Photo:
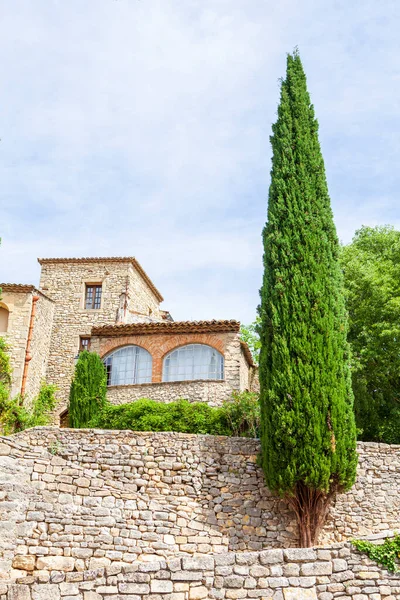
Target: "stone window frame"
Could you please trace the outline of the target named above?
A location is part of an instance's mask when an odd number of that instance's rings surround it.
[[[1,301],[0,302],[0,309],[4,309],[8,313],[7,318],[7,329],[4,331],[0,331],[0,334],[6,334],[9,332],[10,320],[11,310],[9,306],[5,303]]]
[[[106,284],[105,279],[99,278],[90,278],[82,280],[81,285],[81,290],[80,311],[87,313],[93,313],[97,314],[104,310],[104,296],[106,289]],[[91,286],[101,286],[102,288],[100,308],[96,308],[86,309],[86,287]]]
[[[86,350],[90,351],[91,339],[90,335],[86,335],[81,335],[79,336],[79,340],[78,353],[79,353],[86,349]],[[88,341],[87,346],[86,348],[84,344],[82,344],[82,340],[86,340]]]

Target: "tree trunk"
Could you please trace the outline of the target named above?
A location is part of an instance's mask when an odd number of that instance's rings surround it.
[[[326,493],[310,488],[309,488],[300,481],[297,485],[293,496],[287,497],[288,502],[290,506],[295,512],[299,529],[299,547],[311,547],[316,545],[321,530],[325,522],[331,502],[335,492],[333,491]]]

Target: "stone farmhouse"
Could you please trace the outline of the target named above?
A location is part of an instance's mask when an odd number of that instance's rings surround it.
[[[108,379],[108,399],[114,403],[126,403],[142,397],[168,402],[179,398],[207,402],[215,407],[231,396],[233,390],[251,390],[256,384],[256,370],[248,347],[239,337],[240,322],[229,320],[175,322],[167,311],[160,308],[163,297],[136,259],[132,257],[109,257],[105,258],[53,258],[37,259],[41,266],[40,286],[1,283],[2,295],[0,306],[0,335],[5,336],[9,344],[13,371],[12,395],[20,393],[29,400],[37,394],[42,380],[57,385],[59,400],[56,417],[66,424],[68,395],[75,362],[80,351],[87,349],[98,352],[104,360]]]

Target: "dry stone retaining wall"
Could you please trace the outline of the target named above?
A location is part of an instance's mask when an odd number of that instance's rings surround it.
[[[76,430],[42,427],[0,440],[0,582],[24,578],[26,588],[11,589],[0,592],[7,599],[52,600],[43,590],[68,599],[83,597],[83,592],[91,593],[84,600],[140,600],[143,595],[171,594],[171,600],[233,599],[260,597],[277,600],[307,597],[328,600],[337,597],[356,600],[400,597],[398,581],[371,565],[373,575],[363,557],[348,554],[349,546],[342,545],[305,559],[299,569],[288,565],[302,562],[281,549],[296,545],[296,525],[285,504],[271,495],[265,486],[261,470],[255,464],[260,445],[257,440],[171,433],[135,433],[126,431]],[[360,464],[357,485],[347,494],[338,497],[322,541],[332,543],[347,539],[399,528],[400,447],[372,444],[359,444]],[[200,555],[212,557],[216,569],[189,568],[181,561],[197,559]],[[263,563],[266,549],[280,559],[275,563]],[[178,567],[163,566],[153,572],[146,565],[155,561]],[[175,570],[186,572],[185,579],[175,579]],[[153,578],[168,583],[152,583]],[[340,560],[349,558],[347,567]]]
[[[61,569],[47,570],[19,579],[17,583],[0,585],[0,600],[162,600],[223,600],[252,599],[277,600],[333,600],[337,598],[344,600],[400,600],[400,575],[390,574],[364,556],[354,551],[348,543],[333,546],[310,549],[279,549],[248,553],[229,553],[211,556],[180,557],[146,562],[136,562],[129,565],[118,563],[88,571],[72,572],[66,561]]]

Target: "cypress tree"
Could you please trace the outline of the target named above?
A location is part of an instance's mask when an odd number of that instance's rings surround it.
[[[85,350],[80,353],[75,369],[74,376],[71,385],[69,399],[69,423],[72,428],[83,428],[88,426],[90,422],[96,418],[105,404],[106,400],[107,379],[104,365],[99,355]]]
[[[304,547],[315,544],[334,494],[351,488],[355,480],[357,461],[355,428],[347,336],[347,323],[339,258],[340,248],[335,229],[318,135],[318,126],[307,89],[306,78],[299,55],[296,50],[293,55],[288,55],[286,79],[281,81],[281,94],[277,120],[272,129],[271,143],[273,151],[267,222],[263,232],[264,254],[264,274],[261,295],[260,316],[261,355],[260,360],[262,463],[268,488],[286,498],[296,515],[299,527],[299,543]]]

